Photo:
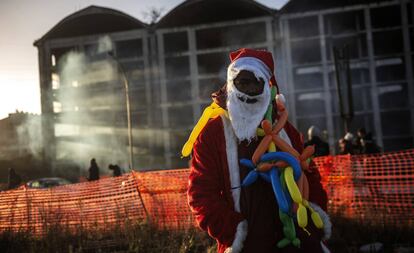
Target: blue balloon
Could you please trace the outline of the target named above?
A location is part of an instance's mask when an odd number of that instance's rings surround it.
[[[258,172],[255,170],[250,171],[249,173],[244,179],[241,185],[243,187],[248,186],[255,182],[257,180],[258,176]]]
[[[256,168],[252,161],[248,159],[241,159],[240,162],[240,164],[244,166],[249,168],[250,169],[254,169]]]
[[[265,172],[261,172],[259,173],[260,177],[266,181],[266,182],[271,183],[271,181],[269,171]]]
[[[285,213],[288,213],[289,209],[289,205],[288,204],[284,193],[280,183],[280,174],[278,169],[274,168],[273,167],[270,171],[270,177],[272,185],[273,190],[275,194],[280,210]]]
[[[285,197],[287,201],[289,207],[293,206],[292,205],[292,199],[288,190],[287,187],[284,177],[285,170],[284,172],[284,169],[282,173],[280,173],[280,180],[283,192],[285,195]]]
[[[298,181],[301,175],[301,169],[299,161],[292,155],[286,152],[272,152],[261,155],[260,162],[267,162],[281,160],[287,162],[293,169],[294,177],[295,181]]]

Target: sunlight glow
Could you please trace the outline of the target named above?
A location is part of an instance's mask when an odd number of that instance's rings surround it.
[[[0,119],[7,117],[9,113],[13,113],[17,110],[27,112],[40,114],[40,89],[38,83],[38,79],[34,74],[33,76],[27,75],[13,75],[0,72]]]

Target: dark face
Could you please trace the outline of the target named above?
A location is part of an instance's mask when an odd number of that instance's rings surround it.
[[[250,96],[256,96],[262,94],[264,87],[264,80],[262,79],[258,80],[252,72],[244,70],[242,70],[237,76],[234,80],[234,84],[237,89],[241,92]]]

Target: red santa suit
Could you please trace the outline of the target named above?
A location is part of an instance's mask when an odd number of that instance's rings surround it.
[[[260,137],[247,141],[240,141],[236,135],[228,115],[223,115],[209,121],[200,134],[194,144],[188,191],[188,202],[200,227],[208,232],[211,237],[215,238],[218,244],[218,252],[258,252],[262,253],[285,252],[324,252],[324,247],[319,241],[330,232],[326,213],[321,210],[326,208],[327,198],[320,182],[320,175],[315,166],[310,166],[309,170],[304,172],[308,178],[309,186],[309,201],[323,208],[316,207],[324,220],[326,227],[325,231],[316,228],[311,224],[307,227],[309,234],[296,226],[297,237],[301,240],[300,248],[290,245],[281,249],[277,247],[277,242],[283,238],[283,226],[279,220],[278,207],[270,184],[260,179],[250,186],[243,188],[239,187],[249,170],[238,163],[243,157],[250,160],[261,139]],[[282,132],[286,140],[301,154],[303,148],[303,142],[300,134],[291,124],[287,123]]]

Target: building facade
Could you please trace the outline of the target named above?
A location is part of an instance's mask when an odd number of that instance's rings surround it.
[[[386,151],[413,147],[414,110],[413,63],[413,4],[408,1],[352,1],[345,5],[330,2],[307,6],[306,1],[292,0],[279,11],[269,9],[251,0],[206,0],[202,1],[188,0],[175,8],[154,25],[149,26],[123,13],[110,9],[92,6],[75,13],[64,19],[35,43],[39,50],[40,81],[42,101],[43,129],[47,158],[53,161],[69,158],[85,161],[93,157],[106,163],[122,163],[127,161],[130,151],[128,137],[132,137],[133,168],[140,169],[173,168],[186,167],[188,161],[180,158],[180,150],[205,106],[211,103],[210,94],[225,83],[229,52],[242,47],[265,49],[274,53],[276,62],[276,77],[282,92],[287,96],[290,119],[304,133],[311,124],[327,130],[330,144],[334,148],[337,139],[343,136],[343,126],[337,104],[335,72],[332,49],[348,45],[355,116],[351,126],[352,132],[361,126],[373,132],[376,140]],[[129,89],[131,127],[128,127],[125,87]]]

